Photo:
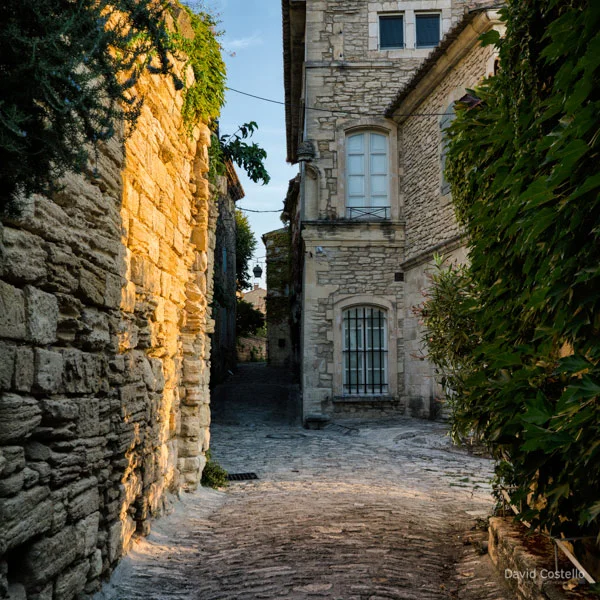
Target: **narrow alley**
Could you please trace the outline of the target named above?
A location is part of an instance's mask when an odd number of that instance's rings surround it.
[[[486,517],[493,505],[488,482],[491,476],[491,462],[452,448],[443,424],[399,417],[386,422],[337,422],[315,432],[299,427],[295,387],[288,384],[286,374],[260,365],[242,365],[236,375],[216,390],[213,401],[212,454],[231,473],[256,472],[258,480],[231,483],[226,492],[203,488],[176,501],[173,514],[156,522],[150,537],[139,542],[118,568],[110,586],[101,597],[112,600],[201,600],[247,598],[334,598],[342,600],[423,599],[511,600],[511,595],[486,557],[478,553],[475,542],[485,540],[487,534],[474,528],[477,518]]]

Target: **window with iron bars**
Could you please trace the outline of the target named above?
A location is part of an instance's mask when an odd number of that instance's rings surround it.
[[[343,383],[345,395],[380,395],[388,393],[387,367],[388,348],[387,343],[387,320],[385,311],[375,307],[363,306],[346,309],[343,314],[343,346],[344,374]]]

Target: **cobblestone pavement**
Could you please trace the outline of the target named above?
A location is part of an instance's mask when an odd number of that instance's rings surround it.
[[[416,599],[509,600],[513,597],[486,557],[479,554],[473,542],[484,540],[486,533],[472,529],[477,517],[484,517],[492,507],[489,483],[491,463],[452,448],[441,424],[402,418],[385,422],[339,422],[320,431],[306,431],[296,426],[297,408],[281,374],[268,375],[266,367],[254,366],[243,369],[214,395],[213,456],[231,472],[257,472],[259,480],[233,484],[224,492],[205,489],[183,496],[171,516],[158,520],[150,537],[138,543],[119,568],[103,597],[112,600],[174,600],[326,598],[345,600]]]

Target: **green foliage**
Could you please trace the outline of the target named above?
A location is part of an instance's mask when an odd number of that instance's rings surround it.
[[[216,32],[216,21],[207,13],[196,13],[187,7],[183,7],[191,22],[193,36],[189,37],[179,30],[173,35],[174,45],[187,59],[187,66],[193,70],[194,79],[192,83],[185,81],[184,103],[182,109],[182,115],[185,123],[190,131],[200,121],[208,122],[213,119],[217,118],[224,103],[225,90],[226,70]]]
[[[479,294],[473,281],[467,266],[452,263],[446,266],[442,257],[437,254],[434,258],[434,271],[430,274],[431,287],[425,294],[425,302],[415,310],[425,326],[422,345],[427,348],[428,359],[435,365],[445,392],[446,400],[452,409],[453,437],[457,443],[470,435],[470,427],[463,415],[468,406],[465,401],[469,378],[478,367],[473,354],[480,340],[475,329],[474,311],[478,306]]]
[[[600,448],[600,201],[599,147],[600,133],[600,3],[589,0],[510,0],[502,13],[508,30],[500,45],[500,73],[473,92],[482,102],[460,106],[450,132],[447,174],[457,212],[469,236],[471,275],[480,297],[479,308],[472,312],[477,334],[468,364],[476,366],[466,379],[455,402],[460,408],[460,428],[471,427],[482,434],[499,463],[498,478],[517,487],[511,494],[517,506],[522,502],[522,517],[555,533],[599,532]]]
[[[199,119],[208,120],[217,116],[224,100],[225,71],[214,29],[214,21],[207,14],[196,14],[167,0],[8,0],[0,4],[0,176],[0,211],[18,212],[19,198],[35,193],[50,193],[56,189],[56,182],[68,171],[83,172],[88,168],[89,150],[113,137],[124,123],[126,131],[136,123],[143,99],[134,97],[132,88],[146,68],[153,73],[170,74],[179,90],[185,85],[173,72],[168,53],[186,53],[196,80],[185,90],[183,116],[190,129]],[[167,11],[174,13],[185,10],[191,20],[193,39],[167,29]]]
[[[202,473],[201,481],[201,485],[205,487],[210,487],[216,489],[228,486],[227,474],[228,475],[227,471],[220,466],[212,457],[211,450],[207,450],[206,453],[207,462]]]
[[[52,191],[55,181],[67,171],[83,171],[89,155],[85,143],[95,144],[113,137],[118,119],[133,124],[139,113],[140,101],[129,94],[144,67],[160,73],[172,72],[167,55],[172,45],[164,24],[164,14],[169,2],[145,0],[6,0],[0,4],[0,143],[0,209],[17,211],[19,196]],[[178,87],[182,83],[175,77]]]
[[[242,211],[236,209],[236,278],[238,292],[252,287],[251,278],[248,271],[250,265],[250,261],[257,247],[257,241],[251,229],[248,218]]]
[[[220,141],[220,145],[224,160],[229,160],[236,164],[246,172],[251,181],[257,183],[261,180],[264,186],[269,183],[270,177],[264,165],[264,161],[267,157],[267,152],[255,143],[249,145],[245,140],[252,136],[258,128],[257,122],[251,121],[240,126],[234,134],[221,136]]]
[[[212,183],[216,183],[216,177],[225,175],[226,171],[225,166],[227,162],[233,162],[243,169],[251,180],[257,184],[261,180],[264,186],[270,182],[270,177],[264,165],[267,155],[266,151],[255,143],[250,145],[242,140],[252,136],[258,125],[253,121],[240,126],[234,135],[223,135],[219,138],[217,134],[213,134],[209,151],[210,166],[209,173],[209,179]]]
[[[242,299],[238,299],[236,313],[236,335],[240,337],[249,335],[253,335],[261,331],[265,324],[265,317],[263,313],[255,308],[252,304]]]

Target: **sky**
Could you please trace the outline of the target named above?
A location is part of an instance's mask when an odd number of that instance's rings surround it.
[[[252,94],[280,101],[284,101],[281,0],[203,0],[204,7],[220,21],[219,29],[224,32],[220,39],[227,68],[227,86]],[[245,192],[245,198],[237,203],[238,207],[256,210],[278,210],[282,208],[289,182],[299,169],[286,163],[285,113],[284,106],[269,103],[226,90],[226,103],[221,113],[220,124],[221,135],[234,133],[242,123],[256,121],[259,129],[251,139],[267,151],[266,167],[271,177],[270,183],[265,186],[251,182],[240,168],[235,167]],[[265,249],[261,238],[264,233],[283,227],[278,213],[258,213],[246,212],[258,242],[256,256],[263,271],[261,286],[264,287]],[[200,3],[189,0],[188,5],[200,7]]]

